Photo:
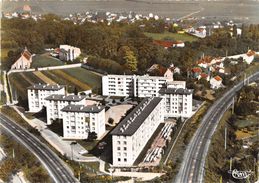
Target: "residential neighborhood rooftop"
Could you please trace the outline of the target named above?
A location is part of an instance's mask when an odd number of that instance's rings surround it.
[[[159,91],[160,94],[176,94],[189,95],[193,93],[193,90],[192,89],[176,88],[161,88]]]
[[[80,101],[84,99],[85,97],[86,99],[86,96],[80,95],[62,95],[54,94],[52,95],[51,95],[45,98],[45,100],[49,100],[60,101]]]
[[[102,111],[105,107],[103,106],[99,106],[91,105],[87,106],[81,105],[69,105],[65,107],[60,111],[67,112],[76,112],[91,113],[98,113]]]
[[[65,87],[64,85],[54,84],[44,84],[38,83],[40,84],[35,84],[29,87],[28,88],[28,89],[39,90],[59,90]]]
[[[111,133],[111,135],[120,135],[129,136],[133,135],[145,120],[159,103],[159,102],[163,99],[159,97],[155,97],[153,98],[147,98],[143,99],[141,103],[136,107],[135,107],[133,111],[128,114],[114,129]]]

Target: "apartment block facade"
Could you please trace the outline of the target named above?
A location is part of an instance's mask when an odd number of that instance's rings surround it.
[[[145,146],[147,142],[148,142],[160,123],[164,121],[164,112],[163,99],[158,97],[153,97],[151,98],[147,98],[143,99],[141,103],[128,115],[117,125],[111,133],[112,137],[112,141],[113,165],[117,167],[123,167],[132,166]]]
[[[55,85],[43,84],[35,84],[27,88],[27,92],[29,109],[30,112],[40,112],[38,111],[42,110],[43,106],[46,106],[46,102],[45,98],[49,96],[54,94],[59,95],[57,94],[64,95],[65,95],[66,91],[64,86],[56,84]]]
[[[127,96],[136,97],[152,97],[157,96],[160,94],[158,92],[162,86],[167,82],[165,81],[171,80],[173,80],[166,77],[162,77],[143,75],[145,76],[129,75],[107,75],[102,77],[102,88],[103,88],[102,92],[104,96],[119,96],[123,97]]]
[[[95,132],[97,135],[98,140],[105,132],[105,108],[102,106],[94,106],[74,105],[68,105],[61,110],[63,114],[63,137],[67,139],[87,139],[88,137],[89,132]]]
[[[60,95],[54,94],[45,98],[46,102],[47,116],[47,123],[48,125],[52,124],[53,120],[59,119],[63,119],[63,114],[61,111],[65,106],[70,105],[84,105],[85,103],[85,97],[87,96],[79,95]]]
[[[164,113],[165,117],[180,117],[187,118],[191,117],[192,113],[192,96],[193,90],[188,89],[184,88],[171,88],[169,84],[169,87],[162,88],[159,92],[161,97],[163,98],[164,106]]]

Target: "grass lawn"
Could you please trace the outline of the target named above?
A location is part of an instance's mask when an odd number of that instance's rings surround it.
[[[64,65],[64,62],[63,62],[48,55],[48,53],[44,53],[46,54],[38,55],[34,56],[32,60],[33,60],[32,63],[32,67],[35,68],[40,67],[55,66]]]
[[[82,146],[87,150],[89,151],[93,149],[97,144],[99,141],[97,140],[95,140],[92,142],[84,140],[78,140],[77,143],[78,143]]]
[[[1,48],[1,58],[0,56],[1,63],[1,67],[0,65],[1,69],[2,70],[7,70],[8,68],[7,64],[8,66],[7,62],[7,56],[8,52],[12,49],[3,48],[2,50]]]
[[[195,41],[198,39],[194,37],[187,34],[181,34],[168,32],[160,33],[147,33],[146,31],[145,35],[154,39],[155,40],[164,40],[166,38],[170,38],[176,40],[180,40],[185,42],[186,41],[193,42],[191,41]]]
[[[255,135],[254,132],[250,131],[237,130],[235,133],[236,134],[236,138],[239,140],[245,138],[251,137]]]
[[[249,116],[244,119],[240,119],[235,122],[235,125],[239,128],[243,128],[251,126],[258,124],[259,118],[259,117],[253,116]]]

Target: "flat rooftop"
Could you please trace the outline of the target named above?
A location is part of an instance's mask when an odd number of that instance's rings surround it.
[[[106,75],[106,77],[111,78],[130,78],[145,79],[161,79],[166,80],[166,77],[161,76],[157,76],[143,75],[114,75],[110,74],[112,75]],[[104,75],[103,77],[105,77]]]
[[[185,95],[189,95],[193,93],[193,90],[191,89],[175,88],[161,88],[159,91],[160,94],[178,94]]]
[[[60,111],[67,112],[75,112],[90,113],[98,113],[102,111],[102,110],[106,108],[103,106],[97,106],[91,105],[93,106],[88,105],[90,106],[78,105],[69,105],[65,107]]]
[[[73,101],[77,102],[75,101],[80,101],[86,98],[86,96],[80,95],[62,95],[55,94],[51,95],[45,98],[45,100],[49,100],[60,101]]]
[[[162,98],[158,97],[153,97],[155,98],[147,98],[143,99],[141,103],[136,107],[112,130],[111,135],[120,135],[129,136],[133,135],[145,120],[158,104],[161,102]]]
[[[64,85],[54,84],[44,84],[38,83],[40,84],[35,84],[27,88],[27,89],[38,90],[59,90],[65,87]]]

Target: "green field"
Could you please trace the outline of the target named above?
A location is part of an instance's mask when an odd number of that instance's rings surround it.
[[[92,89],[94,93],[96,93],[100,94],[101,92],[101,76],[95,73],[82,68],[72,68],[70,69],[56,70],[46,71],[42,71],[43,74],[49,78],[57,83],[65,85],[69,86],[68,87],[68,92],[73,92],[74,88],[75,85],[79,91],[83,91],[88,89]],[[66,78],[69,74],[70,78]],[[87,85],[88,87],[85,86]]]
[[[13,93],[14,93],[15,90],[17,93],[17,97],[22,97],[22,99],[27,99],[27,87],[31,86],[34,82],[34,84],[39,83],[44,83],[41,79],[37,78],[32,72],[27,72],[25,73],[14,73],[10,74],[9,78]]]
[[[91,71],[81,68],[70,68],[72,69],[55,70],[41,71],[42,75],[43,74],[48,78],[52,80],[56,83],[63,85],[66,85],[69,93],[70,93],[74,92],[74,88],[76,87],[78,91],[84,91],[90,89],[92,89],[94,93],[101,93],[101,76]],[[38,77],[32,72],[25,72],[23,73],[14,73],[9,76],[10,82],[12,87],[12,91],[15,92],[16,90],[18,98],[20,95],[23,99],[27,99],[27,87],[37,83],[47,83],[42,79]]]
[[[165,40],[163,39],[167,38],[175,40],[178,40],[176,41],[180,40],[185,42],[186,41],[193,42],[191,41],[196,41],[198,38],[191,36],[187,34],[169,33],[171,32],[157,33],[147,33],[146,31],[145,35],[154,39],[155,40]]]
[[[61,61],[48,55],[48,53],[44,53],[46,54],[38,55],[34,56],[32,60],[33,60],[32,62],[32,66],[33,68],[42,67],[55,66],[64,65],[64,62]]]
[[[99,90],[101,88],[101,84],[102,80],[100,75],[98,75],[95,73],[87,70],[83,68],[72,68],[70,69],[64,69],[64,73],[65,72],[70,75],[76,78],[82,82],[86,83],[88,85],[94,90]]]
[[[239,119],[235,122],[235,126],[237,126],[239,128],[243,128],[255,125],[257,125],[259,120],[259,117],[253,116],[249,116],[244,119]]]

